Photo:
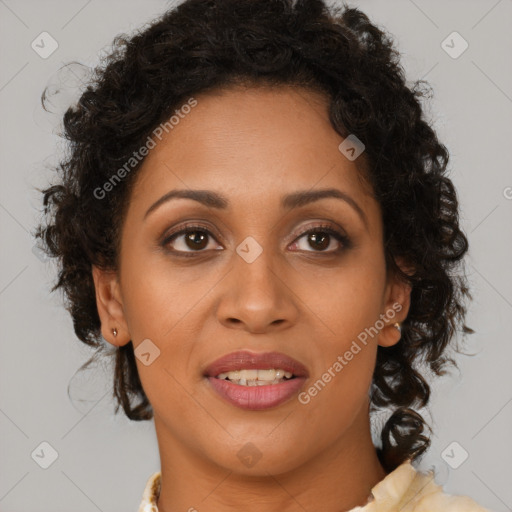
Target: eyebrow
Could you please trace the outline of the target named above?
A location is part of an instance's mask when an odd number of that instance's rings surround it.
[[[281,208],[289,210],[302,207],[316,201],[327,198],[333,198],[341,200],[347,203],[358,213],[366,227],[368,227],[368,220],[365,213],[355,200],[348,194],[340,190],[332,188],[300,191],[289,194],[281,198]],[[163,204],[173,199],[182,198],[191,199],[200,203],[208,207],[226,210],[229,205],[229,200],[224,196],[214,191],[204,190],[176,189],[167,193],[150,206],[144,216],[144,220],[154,211]]]

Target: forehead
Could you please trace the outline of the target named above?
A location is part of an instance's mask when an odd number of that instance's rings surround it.
[[[195,106],[177,112],[172,126],[149,153],[140,169],[132,199],[135,209],[147,207],[164,193],[174,188],[208,189],[215,190],[233,198],[233,203],[257,205],[267,203],[272,197],[297,190],[332,187],[337,187],[364,202],[372,199],[365,196],[369,191],[362,180],[360,166],[346,158],[337,148],[344,139],[334,129],[329,121],[328,98],[318,92],[296,87],[282,86],[278,87],[232,88],[195,96]]]

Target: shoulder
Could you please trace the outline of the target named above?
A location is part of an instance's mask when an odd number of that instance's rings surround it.
[[[387,512],[395,509],[404,512],[492,512],[466,496],[452,495],[444,492],[443,488],[434,481],[435,475],[432,470],[426,473],[416,470],[408,460],[386,476],[386,477],[372,489],[374,500],[364,507],[356,510],[367,512]]]
[[[157,503],[159,496],[160,492],[161,480],[161,472],[159,471],[153,473],[148,479],[145,487],[143,493],[142,500],[138,508],[138,512],[158,512]]]
[[[415,494],[409,497],[411,508],[404,507],[403,511],[424,512],[442,511],[451,512],[491,512],[490,510],[483,507],[470,497],[461,495],[452,495],[445,492],[442,487],[434,482],[434,474],[432,471],[427,474],[417,471],[411,487]]]

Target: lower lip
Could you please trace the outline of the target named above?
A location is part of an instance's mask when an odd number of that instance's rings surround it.
[[[246,386],[235,384],[227,380],[213,377],[207,377],[214,390],[223,398],[232,404],[240,408],[251,410],[262,410],[275,407],[285,402],[298,392],[303,385],[306,379],[303,377],[297,377],[277,384],[273,384],[258,386]]]

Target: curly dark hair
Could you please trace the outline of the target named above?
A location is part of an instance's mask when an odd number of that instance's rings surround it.
[[[98,350],[88,364],[104,349],[92,275],[92,265],[111,270],[117,268],[122,225],[134,179],[143,160],[101,201],[93,192],[107,182],[158,125],[190,96],[241,84],[249,87],[289,85],[319,92],[329,99],[329,118],[333,128],[344,137],[354,133],[365,144],[363,171],[383,214],[385,256],[388,272],[411,285],[411,304],[399,344],[386,348],[379,346],[371,390],[370,413],[383,408],[393,409],[381,432],[382,446],[376,449],[382,465],[389,472],[408,459],[415,460],[429,448],[428,425],[415,409],[427,406],[431,389],[416,364],[422,363],[436,375],[444,375],[447,363],[458,365],[445,353],[451,348],[459,352],[455,333],[461,324],[463,334],[475,332],[465,324],[466,299],[471,299],[462,259],[468,249],[468,240],[459,226],[458,199],[452,182],[447,176],[448,152],[424,117],[421,100],[431,97],[429,84],[421,79],[408,86],[393,39],[358,9],[345,5],[329,7],[321,0],[186,0],[132,35],[121,34],[113,39],[111,53],[95,68],[92,79],[76,104],[68,108],[63,117],[64,134],[71,150],[55,170],[60,181],[41,191],[47,222],[39,225],[34,235],[43,241],[46,253],[60,262],[58,280],[51,291],[62,288],[78,339]],[[113,395],[130,420],[147,420],[154,416],[138,375],[132,342],[116,349]],[[414,271],[406,273],[397,265],[397,258],[405,259]]]

